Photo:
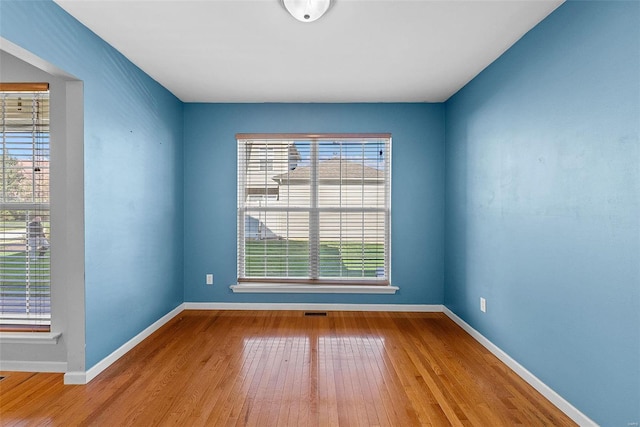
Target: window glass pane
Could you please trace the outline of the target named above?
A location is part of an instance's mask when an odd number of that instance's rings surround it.
[[[239,141],[238,205],[240,222],[238,246],[238,278],[301,278],[319,280],[363,280],[389,283],[388,257],[390,198],[390,140],[382,138],[334,139],[305,139],[293,138],[289,140],[250,139]]]
[[[50,316],[50,287],[49,224],[48,211],[2,210],[0,214],[0,324],[7,326],[14,325],[33,325],[48,324]]]
[[[385,239],[385,213],[369,212],[332,212],[320,214],[320,277],[371,278],[384,277],[385,269],[384,255]]]
[[[49,169],[49,101],[48,92],[37,93],[17,92],[0,92],[0,178],[1,184],[0,201],[0,326],[5,328],[50,324],[50,260]]]
[[[319,158],[318,169],[318,206],[323,207],[385,207],[385,198],[386,164],[384,159],[386,150],[385,141],[374,140],[372,141],[320,141],[318,151]]]
[[[244,247],[245,277],[278,277],[287,278],[292,277],[301,278],[308,277],[309,269],[308,212],[263,212],[255,210],[249,211],[245,214]]]

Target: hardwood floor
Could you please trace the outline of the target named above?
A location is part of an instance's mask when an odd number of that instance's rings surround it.
[[[185,311],[85,386],[63,386],[62,374],[0,373],[7,377],[0,382],[0,425],[118,426],[122,425],[241,426],[494,426],[568,426],[574,423],[442,313],[382,313],[330,312],[325,316],[306,316],[301,312]]]

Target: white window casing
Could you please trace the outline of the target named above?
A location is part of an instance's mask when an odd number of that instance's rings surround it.
[[[51,321],[50,228],[50,202],[49,198],[50,154],[49,91],[47,83],[37,84],[2,84],[0,92],[0,179],[2,183],[0,194],[0,329],[26,331],[33,330],[48,330]]]
[[[329,134],[315,135],[293,134],[238,134],[238,259],[238,285],[231,287],[236,292],[311,292],[318,291],[391,293],[398,289],[390,285],[391,163],[391,134]]]

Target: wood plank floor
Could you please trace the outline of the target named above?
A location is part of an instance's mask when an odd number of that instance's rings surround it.
[[[125,425],[234,426],[511,426],[566,426],[575,424],[442,313],[383,313],[329,312],[326,317],[306,316],[301,312],[184,311],[85,386],[64,386],[62,374],[0,373],[7,377],[0,382],[0,425],[116,426]]]

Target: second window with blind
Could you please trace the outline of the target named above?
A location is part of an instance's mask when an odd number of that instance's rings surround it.
[[[0,293],[0,331],[49,331],[51,322],[50,255],[50,195],[49,191],[50,163],[50,108],[48,83],[0,83]]]
[[[238,134],[238,283],[299,283],[341,285],[390,285],[391,152],[391,134],[337,134],[314,135],[292,134],[274,135]]]

